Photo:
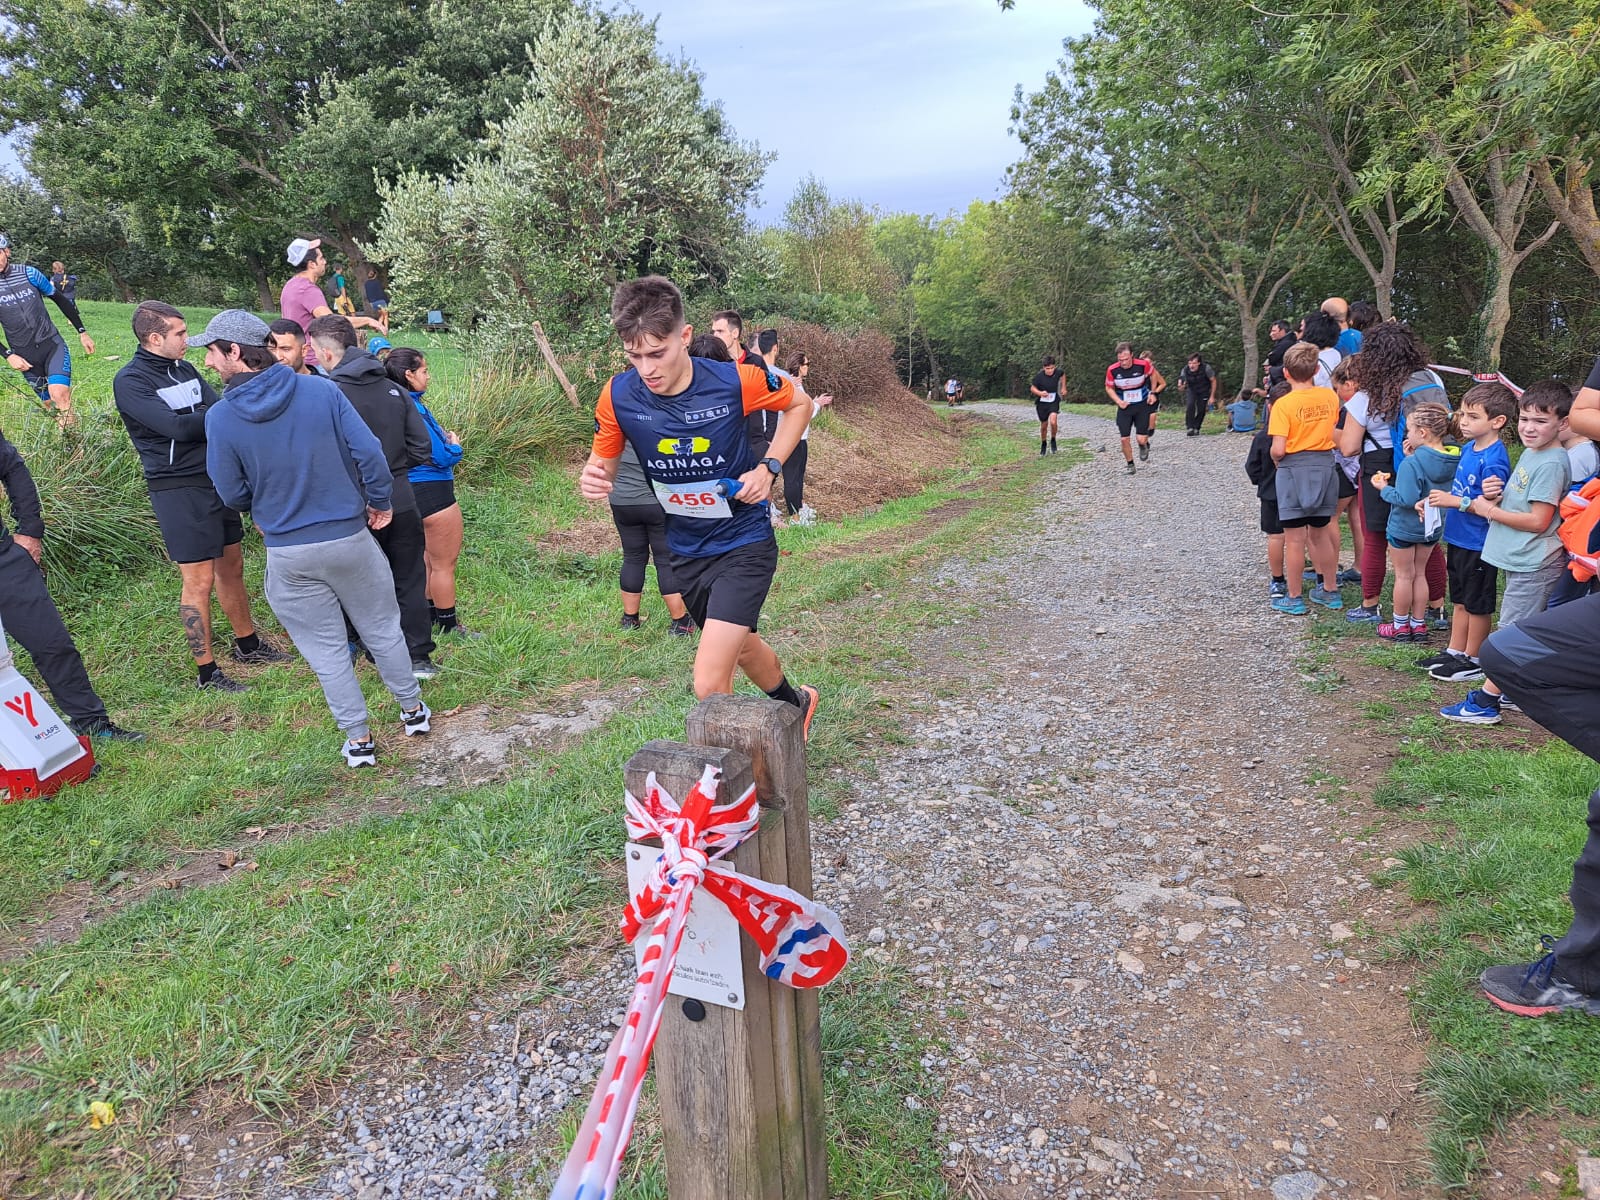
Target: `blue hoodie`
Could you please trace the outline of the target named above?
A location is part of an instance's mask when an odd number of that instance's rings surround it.
[[[366,509],[388,510],[391,506],[392,477],[381,444],[336,384],[324,378],[299,375],[280,363],[259,372],[235,377],[206,415],[207,471],[225,505],[251,514],[269,547],[313,544],[346,538],[366,528]]]
[[[1452,487],[1461,453],[1457,446],[1445,446],[1441,451],[1423,445],[1402,462],[1389,486],[1382,489],[1381,495],[1391,506],[1385,534],[1390,543],[1406,543],[1414,545],[1437,542],[1442,531],[1442,525],[1429,536],[1425,534],[1424,523],[1415,506],[1434,489],[1448,491]]]

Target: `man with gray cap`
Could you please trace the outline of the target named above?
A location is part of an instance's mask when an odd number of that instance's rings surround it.
[[[206,412],[207,471],[223,502],[251,515],[264,537],[267,559],[266,596],[275,614],[319,679],[332,713],[347,738],[341,751],[349,767],[374,766],[377,758],[367,708],[348,653],[343,612],[348,614],[400,709],[406,735],[428,733],[432,714],[422,701],[405,642],[389,566],[367,528],[383,529],[392,518],[392,477],[381,445],[336,385],[322,377],[299,375],[277,362],[270,348],[271,330],[258,317],[238,309],[220,312],[188,345],[206,348],[206,364],[224,380],[223,399]]]

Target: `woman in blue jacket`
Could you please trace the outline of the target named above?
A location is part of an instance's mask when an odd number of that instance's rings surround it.
[[[457,618],[455,572],[463,544],[464,518],[454,492],[454,468],[465,452],[456,434],[443,428],[430,412],[423,399],[429,383],[428,365],[421,351],[408,347],[391,348],[385,360],[385,369],[392,381],[405,388],[428,427],[432,449],[430,460],[408,470],[423,524],[428,598],[435,628],[441,633],[467,634]]]

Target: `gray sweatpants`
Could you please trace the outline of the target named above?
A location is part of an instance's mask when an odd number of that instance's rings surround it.
[[[368,708],[350,659],[344,616],[346,612],[372,655],[384,684],[403,708],[413,708],[421,696],[402,631],[391,569],[376,541],[365,530],[341,540],[297,546],[267,547],[265,593],[272,610],[318,678],[337,725],[353,740],[362,740],[370,733]]]

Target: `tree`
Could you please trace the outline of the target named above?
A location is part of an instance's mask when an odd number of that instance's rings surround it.
[[[792,292],[842,299],[848,307],[895,324],[892,273],[877,251],[874,239],[874,218],[860,202],[834,199],[816,176],[809,176],[800,184],[785,209],[784,220],[778,231],[779,260],[785,283]]]
[[[600,333],[609,290],[623,279],[652,272],[669,274],[683,286],[725,282],[743,227],[743,212],[764,170],[765,159],[755,148],[736,140],[719,108],[706,100],[694,70],[660,55],[653,25],[632,13],[613,16],[577,7],[550,17],[536,39],[528,69],[526,96],[503,122],[494,123],[458,170],[447,176],[412,170],[380,188],[382,215],[374,245],[388,264],[398,309],[420,311],[444,305],[462,322],[485,315],[519,337],[535,319]]]

